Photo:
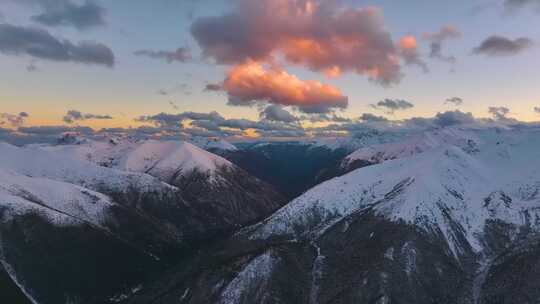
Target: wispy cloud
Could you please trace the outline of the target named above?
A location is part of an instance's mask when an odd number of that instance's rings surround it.
[[[456,63],[456,57],[452,55],[443,55],[443,48],[444,44],[447,40],[460,38],[462,35],[458,29],[453,26],[448,25],[443,27],[439,31],[431,33],[429,32],[422,35],[423,39],[430,42],[430,57],[433,58],[452,63]]]
[[[385,99],[380,101],[375,104],[369,105],[372,107],[376,109],[382,109],[386,111],[387,113],[392,114],[396,111],[408,110],[414,107],[414,104],[408,101],[401,99]]]
[[[84,64],[88,64],[101,65],[109,67],[113,67],[115,62],[114,54],[110,48],[100,43],[85,41],[76,44],[64,39],[59,39],[51,35],[48,31],[31,27],[16,26],[4,23],[0,25],[0,53],[8,55],[26,55],[34,58],[51,61],[72,62]]]
[[[479,46],[473,49],[473,54],[490,56],[494,57],[501,56],[509,56],[518,54],[532,47],[534,42],[531,39],[523,37],[514,39],[512,39],[501,36],[494,35],[489,37],[482,42]]]
[[[69,110],[63,118],[63,121],[69,124],[70,124],[74,123],[78,121],[91,120],[109,120],[113,119],[113,117],[109,115],[104,115],[85,113],[75,110]]]
[[[181,47],[174,51],[156,50],[147,50],[149,49],[135,51],[134,54],[138,56],[142,56],[154,59],[164,60],[168,63],[180,62],[183,63],[188,61],[192,59],[191,53],[188,48]]]
[[[445,103],[450,104],[452,104],[456,106],[461,106],[464,102],[464,100],[462,98],[458,97],[450,97],[452,98],[447,98],[445,101]]]

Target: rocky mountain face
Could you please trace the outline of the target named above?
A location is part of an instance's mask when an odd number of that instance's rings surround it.
[[[218,244],[209,252],[192,257],[189,264],[171,270],[148,285],[125,303],[179,303],[219,303],[518,303],[536,303],[539,283],[538,264],[540,209],[540,164],[537,151],[540,146],[540,129],[506,130],[468,130],[460,136],[467,140],[449,141],[443,140],[422,150],[411,147],[416,152],[381,160],[378,164],[362,168],[314,187],[263,221],[236,234],[233,238]],[[464,130],[445,130],[452,133]]]
[[[187,143],[179,142],[147,142],[125,145],[113,142],[101,143],[79,142],[67,145],[20,148],[0,143],[0,274],[1,290],[13,300],[22,299],[21,293],[33,303],[116,303],[138,290],[143,283],[205,247],[216,239],[223,238],[244,226],[266,217],[283,204],[284,200],[270,187],[225,160]],[[101,161],[107,157],[107,164],[77,157],[96,156]]]

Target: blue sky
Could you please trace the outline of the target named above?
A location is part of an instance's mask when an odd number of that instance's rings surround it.
[[[217,111],[227,118],[258,119],[260,108],[229,106],[226,92],[203,92],[205,84],[221,82],[230,66],[215,64],[212,59],[201,59],[201,49],[190,33],[191,24],[201,16],[218,16],[236,9],[231,1],[186,1],[162,0],[150,1],[134,0],[97,1],[105,10],[105,25],[82,30],[67,26],[48,27],[30,20],[30,16],[40,12],[40,5],[22,5],[9,0],[0,0],[1,22],[13,25],[43,28],[54,36],[68,39],[74,42],[90,40],[107,45],[114,52],[115,64],[112,68],[100,66],[42,60],[23,54],[0,54],[0,96],[1,112],[16,113],[23,111],[31,113],[27,123],[31,125],[54,125],[62,123],[62,117],[67,110],[75,109],[85,113],[108,114],[114,116],[113,120],[84,122],[93,127],[138,125],[133,119],[139,116],[167,112],[173,113],[186,111],[203,112]],[[489,36],[498,35],[512,39],[526,37],[535,42],[540,40],[540,14],[532,5],[512,12],[505,9],[501,1],[388,1],[362,1],[348,0],[343,7],[379,7],[384,14],[385,26],[395,42],[405,35],[414,35],[418,42],[418,51],[430,70],[427,74],[416,66],[403,66],[404,78],[400,83],[389,88],[370,82],[364,75],[345,73],[342,77],[330,79],[301,65],[284,64],[283,69],[301,79],[312,79],[332,85],[348,97],[349,107],[336,113],[352,118],[368,112],[397,119],[419,116],[431,116],[441,111],[454,110],[455,106],[443,103],[447,97],[460,97],[465,101],[458,109],[481,117],[488,116],[488,106],[505,106],[510,108],[512,117],[528,121],[537,120],[540,116],[532,110],[540,104],[540,88],[537,83],[540,75],[540,58],[536,44],[513,55],[496,57],[471,54],[472,50]],[[429,42],[422,39],[422,33],[439,31],[444,25],[450,25],[462,32],[462,37],[445,41],[443,45],[444,54],[454,55],[458,60],[455,64],[429,58]],[[180,47],[188,47],[194,57],[190,62],[170,62],[134,55],[135,51],[143,49],[172,51]],[[369,106],[386,98],[407,100],[414,104],[414,108],[389,114]],[[170,91],[168,97],[157,94],[159,90]],[[36,71],[26,71],[29,65],[36,66]],[[168,103],[173,101],[177,109]],[[294,112],[293,106],[287,110]]]

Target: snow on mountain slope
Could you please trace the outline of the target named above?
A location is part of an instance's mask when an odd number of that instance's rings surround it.
[[[10,217],[24,215],[32,212],[37,213],[46,218],[52,223],[56,225],[65,225],[80,224],[81,221],[87,222],[97,226],[101,226],[101,220],[104,219],[104,212],[114,204],[108,197],[104,195],[85,188],[62,182],[41,178],[35,178],[26,176],[10,171],[7,172],[0,170],[0,208],[9,213],[4,214],[2,220],[8,220]]]
[[[189,140],[191,143],[205,150],[214,151],[214,150],[219,151],[237,151],[238,149],[237,147],[225,140],[221,139],[217,139],[201,137],[194,137]]]
[[[251,237],[255,239],[264,239],[281,235],[314,236],[351,214],[372,208],[376,213],[394,221],[404,221],[430,231],[439,228],[456,254],[460,251],[456,242],[455,223],[462,228],[469,244],[476,250],[480,250],[482,232],[487,221],[492,219],[515,225],[536,228],[540,219],[540,159],[537,154],[540,149],[540,130],[515,131],[477,130],[479,146],[473,151],[448,143],[441,144],[436,148],[411,156],[360,169],[317,186],[281,209],[257,227]]]
[[[321,138],[311,143],[315,147],[324,147],[333,150],[344,149],[350,151],[354,151],[361,148],[368,146],[385,143],[392,142],[401,138],[406,135],[398,132],[382,132],[374,130],[370,130],[365,132],[356,134],[354,137],[335,137]]]
[[[0,143],[0,169],[17,172],[17,173],[33,177],[42,177],[58,181],[62,181],[89,188],[101,192],[124,192],[132,188],[145,192],[173,189],[174,188],[148,175],[135,173],[130,173],[112,169],[100,167],[88,162],[69,158],[62,153],[30,148],[21,148],[5,143]]]
[[[119,168],[129,171],[140,172],[144,172],[157,177],[165,181],[168,181],[180,175],[189,173],[195,170],[205,173],[214,173],[218,167],[229,166],[233,166],[230,162],[220,157],[186,142],[168,141],[158,141],[150,140],[144,142],[120,159]]]
[[[480,143],[480,140],[473,130],[465,130],[451,127],[432,131],[427,131],[421,134],[411,136],[399,141],[374,145],[361,148],[357,150],[345,158],[342,164],[345,168],[357,161],[361,161],[369,163],[380,163],[387,160],[402,158],[407,157],[449,144],[472,150]]]
[[[40,149],[63,155],[77,160],[90,161],[102,166],[114,168],[125,171],[145,173],[149,174],[167,182],[184,174],[190,173],[195,170],[204,173],[214,174],[219,167],[232,166],[230,162],[218,156],[204,150],[190,143],[181,141],[159,141],[155,140],[135,141],[125,139],[116,141],[100,141],[88,140],[81,144],[71,145],[39,146]]]

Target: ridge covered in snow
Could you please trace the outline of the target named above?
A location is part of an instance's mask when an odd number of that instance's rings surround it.
[[[48,179],[25,176],[12,171],[4,171],[0,169],[0,207],[8,213],[2,215],[2,220],[7,220],[11,217],[31,213],[37,213],[46,218],[56,225],[65,225],[78,224],[82,221],[92,224],[96,226],[100,226],[106,209],[114,204],[109,197],[97,192],[78,186],[67,183],[55,181]]]
[[[404,153],[411,156],[386,161],[381,164],[359,169],[341,177],[333,179],[310,190],[281,209],[261,224],[256,227],[251,237],[265,239],[272,236],[291,235],[298,237],[309,237],[356,212],[372,209],[378,214],[394,221],[404,221],[431,231],[438,228],[443,233],[455,254],[460,252],[453,227],[455,223],[462,228],[469,244],[475,250],[481,250],[481,235],[487,221],[491,219],[515,225],[536,228],[540,220],[540,159],[537,154],[540,149],[540,130],[474,130],[476,147],[472,150],[460,145],[461,139],[456,142],[428,137],[423,141],[429,149],[422,153]],[[300,232],[297,227],[304,227]]]
[[[236,151],[239,149],[238,148],[229,142],[223,139],[216,138],[216,139],[212,138],[200,137],[194,137],[189,140],[191,143],[205,150],[209,150],[214,151],[212,150],[225,151]]]
[[[106,192],[124,192],[131,187],[143,191],[163,190],[172,187],[146,174],[132,173],[122,171],[98,166],[89,162],[73,159],[68,157],[64,154],[57,151],[50,151],[32,148],[21,148],[5,143],[0,143],[0,169],[7,171],[12,171],[26,176],[46,178],[57,181],[61,181],[77,185],[101,192],[103,190]]]
[[[479,138],[474,130],[468,130],[450,127],[424,132],[419,134],[413,135],[399,141],[367,146],[359,149],[347,156],[341,166],[346,167],[356,161],[362,161],[370,163],[380,163],[389,160],[408,157],[447,145],[454,145],[470,151],[474,150],[477,145],[481,143],[481,139]]]
[[[87,140],[79,144],[39,146],[38,149],[44,150],[68,157],[76,160],[92,162],[101,166],[109,167],[125,171],[146,173],[156,177],[166,182],[170,182],[174,178],[191,172],[195,170],[204,173],[214,174],[219,167],[229,167],[233,166],[230,162],[216,155],[202,149],[190,143],[182,141],[134,140],[122,139],[118,140],[103,141]]]
[[[323,147],[328,149],[333,150],[343,149],[349,151],[354,151],[361,148],[368,146],[392,142],[401,138],[406,135],[398,132],[382,132],[374,130],[364,132],[355,134],[355,136],[351,137],[334,137],[320,138],[312,142],[311,143],[313,147]]]

